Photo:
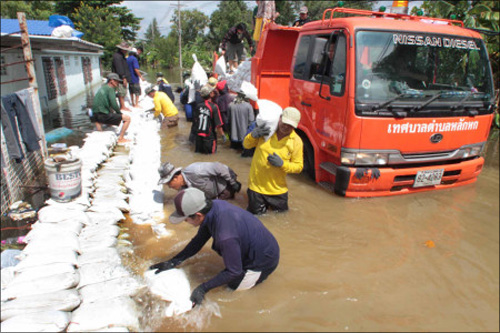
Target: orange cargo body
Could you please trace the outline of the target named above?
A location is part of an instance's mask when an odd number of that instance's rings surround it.
[[[256,54],[252,59],[252,82],[259,90],[259,98],[272,100],[284,107],[292,105],[301,111],[302,117],[297,131],[304,141],[304,171],[322,186],[340,195],[351,197],[383,196],[448,188],[473,183],[481,171],[484,162],[481,153],[488,136],[493,116],[493,82],[487,53],[479,33],[463,28],[462,22],[390,13],[384,13],[347,9],[326,10],[322,20],[311,22],[299,28],[282,27],[273,23],[267,25],[261,36]],[[332,18],[338,12],[357,15],[353,17]]]

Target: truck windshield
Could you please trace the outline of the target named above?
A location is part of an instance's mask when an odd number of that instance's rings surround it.
[[[440,109],[447,110],[453,109],[452,105],[468,103],[489,102],[493,96],[493,87],[487,52],[482,40],[457,36],[402,32],[360,31],[356,35],[356,91],[357,113],[370,106],[371,111],[402,105],[418,110]]]

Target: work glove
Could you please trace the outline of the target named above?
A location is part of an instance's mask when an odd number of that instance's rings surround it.
[[[265,124],[263,124],[261,125],[256,127],[252,130],[251,135],[253,138],[257,138],[271,134],[270,133],[270,128],[265,126]]]
[[[206,292],[205,288],[201,285],[199,285],[192,293],[190,297],[191,302],[192,300],[193,306],[193,307],[201,304],[204,298]]]
[[[284,163],[281,157],[276,154],[276,152],[275,152],[271,155],[270,153],[268,156],[268,162],[272,165],[276,167],[280,167],[283,166],[283,162]]]
[[[232,190],[236,193],[240,192],[241,188],[241,186],[242,186],[240,182],[236,181],[234,182],[236,183],[231,184],[231,186]]]
[[[167,261],[158,263],[150,266],[149,269],[151,270],[155,270],[156,268],[155,274],[158,274],[162,272],[163,271],[171,269],[175,267],[179,264],[180,264],[180,261],[175,259],[172,259]]]

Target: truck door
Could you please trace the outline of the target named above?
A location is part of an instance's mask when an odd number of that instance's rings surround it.
[[[329,153],[339,158],[344,128],[345,115],[347,107],[346,80],[347,82],[347,41],[345,32],[337,29],[329,34],[319,33],[301,36],[297,50],[293,70],[293,77],[290,84],[290,95],[293,106],[301,110],[304,117],[301,123],[318,149],[327,149]]]

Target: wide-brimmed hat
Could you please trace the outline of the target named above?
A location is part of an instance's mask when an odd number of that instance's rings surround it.
[[[160,179],[158,183],[159,184],[164,184],[170,182],[175,174],[183,169],[181,167],[175,168],[174,165],[168,162],[164,162],[159,168],[158,171],[160,175]]]
[[[281,121],[286,124],[293,126],[295,128],[297,128],[301,118],[301,114],[299,110],[293,107],[288,107],[283,110],[281,118]]]
[[[188,217],[198,212],[203,209],[206,205],[206,201],[205,194],[200,190],[196,188],[191,187],[181,191],[177,194],[174,200],[176,211],[169,216],[170,223],[177,224],[183,221]]]
[[[115,80],[121,83],[124,81],[119,77],[120,76],[116,73],[110,73],[107,75],[107,79],[110,80]]]
[[[155,91],[155,87],[152,85],[151,85],[145,89],[145,94],[147,95],[153,91]]]
[[[201,97],[206,97],[210,96],[211,92],[216,88],[208,84],[206,84],[201,88],[200,93]]]
[[[127,51],[131,51],[131,49],[129,45],[129,44],[124,41],[123,40],[120,44],[116,45],[116,47]]]

